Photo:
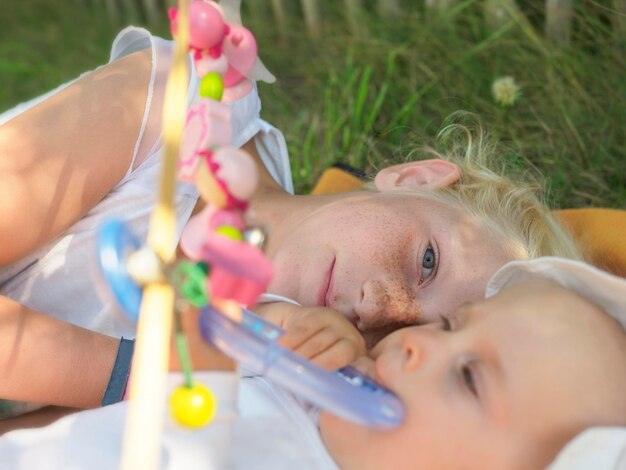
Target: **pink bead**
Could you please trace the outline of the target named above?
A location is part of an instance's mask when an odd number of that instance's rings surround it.
[[[265,286],[255,281],[240,278],[234,275],[230,272],[214,266],[207,281],[213,298],[224,299],[231,299],[247,307],[253,307],[257,302],[261,294],[265,292]]]
[[[208,49],[221,43],[225,35],[226,27],[220,11],[213,4],[200,0],[196,0],[189,3],[189,16],[190,20],[189,27],[189,45],[199,49]]]
[[[170,31],[173,37],[175,37],[177,33],[177,25],[178,9],[175,7],[169,7],[167,13],[168,13],[168,17],[170,21]]]
[[[225,89],[222,98],[222,102],[231,102],[236,101],[242,98],[248,94],[253,88],[253,83],[250,79],[245,79],[240,82]]]
[[[239,211],[226,209],[218,209],[213,212],[210,218],[209,223],[209,229],[214,232],[218,227],[226,225],[235,227],[237,230],[242,231],[245,229],[245,224],[242,217],[241,213]]]
[[[206,239],[202,250],[201,259],[213,266],[218,267],[233,274],[235,276],[255,282],[262,285],[264,290],[274,274],[274,270],[272,264],[259,249],[245,242],[237,241],[227,237],[214,233],[210,233]]]
[[[250,199],[254,193],[258,184],[258,168],[252,157],[246,152],[242,150],[230,148],[222,148],[215,152],[212,159],[218,166],[215,176],[225,184],[227,192],[240,201],[246,201]]]
[[[235,69],[230,65],[229,66],[227,71],[223,77],[224,85],[226,89],[235,86],[245,80],[246,77]]]
[[[257,46],[256,41],[252,33],[246,28],[242,26],[231,26],[230,32],[226,37],[223,43],[223,53],[226,57],[230,66],[223,78],[225,87],[229,87],[235,85],[243,80],[252,70],[257,60]]]
[[[195,182],[194,176],[198,162],[197,157],[200,152],[204,152],[215,146],[229,145],[232,137],[231,113],[228,105],[209,99],[204,99],[191,106],[188,112],[179,154],[178,167],[178,175],[180,179],[191,183]]]
[[[241,215],[238,211],[218,209],[215,207],[208,205],[188,221],[181,234],[180,247],[188,258],[196,261],[201,259],[203,247],[209,235],[215,231],[217,227],[225,225],[232,226],[241,231],[245,230],[245,225]]]
[[[202,199],[208,204],[218,208],[222,208],[231,206],[237,202],[227,191],[224,184],[214,174],[215,169],[211,163],[209,158],[199,161],[196,167],[195,178],[195,183]]]
[[[203,245],[207,236],[210,232],[209,226],[212,215],[217,211],[213,206],[206,206],[203,210],[196,215],[189,219],[182,232],[180,242],[180,246],[184,254],[190,259],[196,261],[200,260]]]

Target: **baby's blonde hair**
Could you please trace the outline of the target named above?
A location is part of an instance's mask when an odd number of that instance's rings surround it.
[[[573,259],[581,259],[582,257],[569,232],[555,220],[546,202],[546,184],[530,164],[526,164],[523,171],[504,160],[494,140],[489,138],[476,118],[468,113],[456,113],[449,120],[458,121],[461,117],[465,122],[469,116],[472,126],[462,122],[449,122],[438,134],[438,140],[446,150],[438,151],[431,147],[421,147],[407,154],[408,161],[414,159],[416,151],[423,154],[424,158],[438,158],[455,163],[461,168],[461,177],[455,184],[434,191],[415,189],[415,193],[425,198],[459,207],[474,217],[493,233],[511,242],[516,253],[522,250],[524,257],[557,256]]]

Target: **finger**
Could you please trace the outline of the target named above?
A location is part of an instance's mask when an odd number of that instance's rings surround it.
[[[295,350],[309,340],[320,331],[323,327],[314,323],[308,322],[298,322],[291,325],[287,331],[279,338],[278,343],[279,344],[288,349]]]
[[[370,357],[366,356],[361,356],[351,363],[350,365],[363,374],[373,379],[375,378],[375,363]]]
[[[311,358],[311,362],[326,370],[335,370],[345,366],[354,361],[359,354],[358,351],[358,347],[351,341],[345,338],[341,338],[328,348],[317,355]]]
[[[325,351],[336,343],[340,339],[337,335],[337,333],[330,329],[323,329],[311,336],[297,347],[292,349],[295,353],[307,359],[311,359]]]
[[[290,317],[294,310],[294,306],[290,304],[286,304],[281,302],[268,302],[270,303],[258,304],[256,305],[253,310],[256,314],[268,321],[282,328],[285,328],[285,324],[288,318]]]

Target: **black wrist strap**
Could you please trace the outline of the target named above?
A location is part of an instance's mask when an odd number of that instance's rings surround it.
[[[131,362],[134,350],[134,340],[130,340],[121,338],[115,362],[112,370],[110,379],[104,394],[101,405],[104,406],[117,403],[123,400],[130,372]]]

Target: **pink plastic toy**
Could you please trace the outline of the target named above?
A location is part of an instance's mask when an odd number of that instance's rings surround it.
[[[245,306],[251,306],[255,305],[259,297],[265,290],[274,273],[274,269],[271,263],[260,250],[244,242],[236,241],[219,234],[210,234],[204,243],[201,255],[201,259],[209,263],[212,268],[208,280],[211,294],[215,298],[222,298],[235,300]]]
[[[191,259],[197,260],[201,259],[203,246],[207,241],[209,234],[216,231],[219,227],[226,226],[234,227],[240,231],[244,230],[245,226],[241,215],[238,211],[217,209],[215,206],[208,205],[199,213],[190,219],[185,228],[181,236],[180,246],[185,254]]]
[[[190,51],[193,55],[196,71],[200,78],[206,77],[200,88],[204,98],[189,108],[178,163],[178,175],[180,179],[195,184],[207,206],[202,212],[190,220],[182,233],[181,248],[190,259],[207,263],[211,267],[206,282],[214,302],[229,299],[246,306],[253,306],[266,288],[273,274],[273,267],[260,249],[243,241],[243,214],[258,184],[258,171],[255,161],[245,151],[227,147],[231,142],[232,132],[230,108],[215,99],[226,101],[240,98],[252,89],[252,81],[245,77],[252,74],[257,62],[257,44],[251,32],[238,23],[230,24],[225,21],[220,7],[215,3],[196,0],[189,4]],[[177,35],[177,8],[170,8],[169,13],[172,34]],[[206,75],[215,71],[218,75]]]
[[[229,64],[228,70],[224,76],[224,84],[227,88],[235,85],[242,81],[252,71],[257,59],[257,45],[253,35],[249,30],[242,26],[231,27],[229,35],[225,39],[223,46],[223,52],[227,59]]]
[[[248,29],[240,25],[232,25],[224,21],[222,14],[218,6],[212,2],[207,2],[200,0],[195,0],[189,4],[190,22],[189,26],[190,36],[189,40],[190,50],[194,53],[195,68],[200,78],[211,71],[223,74],[224,86],[227,88],[234,87],[246,79],[253,70],[257,61],[257,45],[253,35]],[[168,10],[172,35],[176,36],[178,13],[177,8],[173,7]]]
[[[212,49],[220,46],[229,29],[228,25],[225,23],[219,10],[213,3],[198,0],[189,3],[189,45],[192,50]],[[170,27],[172,35],[176,37],[177,31],[177,25],[178,9],[174,7],[168,9],[168,14],[170,21]],[[213,52],[219,55],[222,52],[218,49]]]
[[[237,205],[237,201],[247,201],[253,194],[258,184],[258,170],[256,164],[247,152],[237,149],[227,148],[223,148],[214,152],[211,160],[214,164],[215,171],[214,172],[218,180],[223,186],[224,190],[230,195],[233,201],[232,204]]]
[[[198,162],[198,156],[214,147],[229,145],[231,141],[232,128],[230,110],[225,104],[209,99],[205,99],[192,105],[188,112],[178,162],[179,178],[188,182],[194,182],[193,178]]]

